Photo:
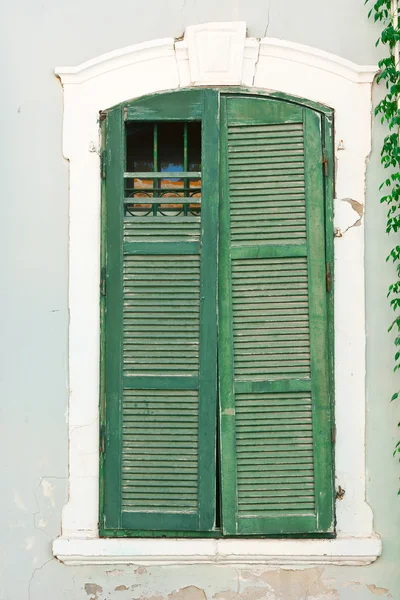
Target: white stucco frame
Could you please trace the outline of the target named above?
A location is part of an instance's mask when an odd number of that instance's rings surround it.
[[[74,67],[55,69],[64,89],[64,120],[63,151],[70,164],[70,213],[69,358],[70,388],[69,419],[69,498],[62,515],[62,534],[53,544],[54,555],[67,564],[93,563],[178,564],[206,563],[299,565],[322,564],[369,564],[381,553],[381,541],[373,530],[372,512],[366,501],[365,436],[365,323],[364,300],[364,238],[363,213],[366,163],[371,143],[371,89],[376,67],[357,65],[341,58],[312,48],[271,38],[258,39],[246,38],[245,22],[204,24],[187,28],[182,42],[168,38],[121,49]],[[346,493],[337,503],[337,538],[332,540],[162,539],[98,539],[99,441],[98,431],[100,318],[99,314],[100,232],[99,111],[128,100],[158,91],[178,89],[198,85],[243,85],[249,88],[283,92],[325,104],[335,110],[336,167],[335,238],[335,292],[336,482]]]

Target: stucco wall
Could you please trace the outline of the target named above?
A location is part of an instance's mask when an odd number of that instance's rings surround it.
[[[362,0],[286,0],[219,0],[155,0],[151,3],[117,0],[112,3],[70,0],[16,0],[3,5],[1,27],[3,70],[1,125],[2,202],[3,282],[0,298],[2,319],[1,436],[2,450],[0,600],[73,600],[95,598],[162,600],[242,599],[247,600],[368,600],[378,596],[400,599],[400,499],[396,498],[400,468],[391,455],[396,438],[400,407],[387,401],[398,385],[392,371],[392,343],[385,329],[392,318],[385,296],[393,272],[384,260],[391,243],[384,233],[385,211],[379,204],[377,187],[380,179],[379,152],[383,131],[375,121],[373,151],[368,165],[366,223],[367,371],[367,442],[368,498],[375,514],[375,529],[383,537],[384,553],[371,567],[333,567],[300,571],[236,570],[230,567],[175,567],[139,568],[65,567],[51,557],[51,540],[59,534],[60,514],[67,497],[67,354],[68,310],[67,299],[68,271],[68,165],[61,153],[62,89],[53,73],[56,64],[76,64],[104,52],[138,42],[168,36],[180,36],[186,25],[211,21],[247,20],[250,36],[268,35],[318,47],[362,64],[374,64],[380,52],[373,47],[378,30],[368,22]],[[374,88],[374,100],[378,101],[381,90]]]

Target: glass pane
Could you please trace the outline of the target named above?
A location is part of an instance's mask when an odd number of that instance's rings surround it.
[[[169,176],[165,177],[157,176],[152,177],[150,173],[187,173],[193,171],[198,173],[201,169],[201,122],[176,122],[142,123],[138,122],[126,124],[126,172],[131,173],[138,173],[137,177],[129,177],[125,179],[125,197],[138,199],[142,201],[125,203],[127,215],[134,216],[179,216],[198,215],[200,211],[201,179],[198,175],[177,177]],[[189,202],[187,198],[199,198],[196,202]],[[161,202],[154,202],[159,198]],[[185,199],[179,202],[181,198]]]
[[[137,171],[154,171],[153,141],[153,123],[129,123],[126,127],[126,171],[130,172]]]
[[[188,171],[201,171],[201,122],[191,122],[187,124],[188,132]]]

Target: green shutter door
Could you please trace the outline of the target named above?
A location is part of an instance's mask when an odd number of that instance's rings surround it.
[[[220,247],[220,347],[219,351],[222,455],[222,503],[224,534],[287,534],[333,531],[333,505],[328,366],[327,320],[325,277],[324,197],[320,115],[310,109],[272,99],[227,97],[222,99],[222,181]]]
[[[106,437],[104,461],[104,517],[102,528],[105,535],[119,529],[132,533],[143,531],[209,531],[215,526],[216,404],[217,325],[216,309],[218,204],[218,98],[216,94],[195,92],[193,106],[185,102],[185,116],[198,118],[204,112],[202,131],[202,192],[201,215],[133,217],[124,213],[124,114],[121,108],[113,110],[107,116],[108,153],[106,187],[107,233],[106,362]],[[156,97],[159,109],[155,114],[154,104],[143,103],[137,110],[128,107],[128,118],[166,120],[170,111],[176,120],[176,102],[172,100],[163,103]]]

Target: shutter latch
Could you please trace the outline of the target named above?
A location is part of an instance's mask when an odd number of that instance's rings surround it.
[[[326,263],[326,291],[329,293],[331,290],[331,274],[330,263]]]
[[[325,177],[328,177],[329,171],[328,159],[326,150],[324,148],[323,150],[323,159],[322,161],[324,172]]]

